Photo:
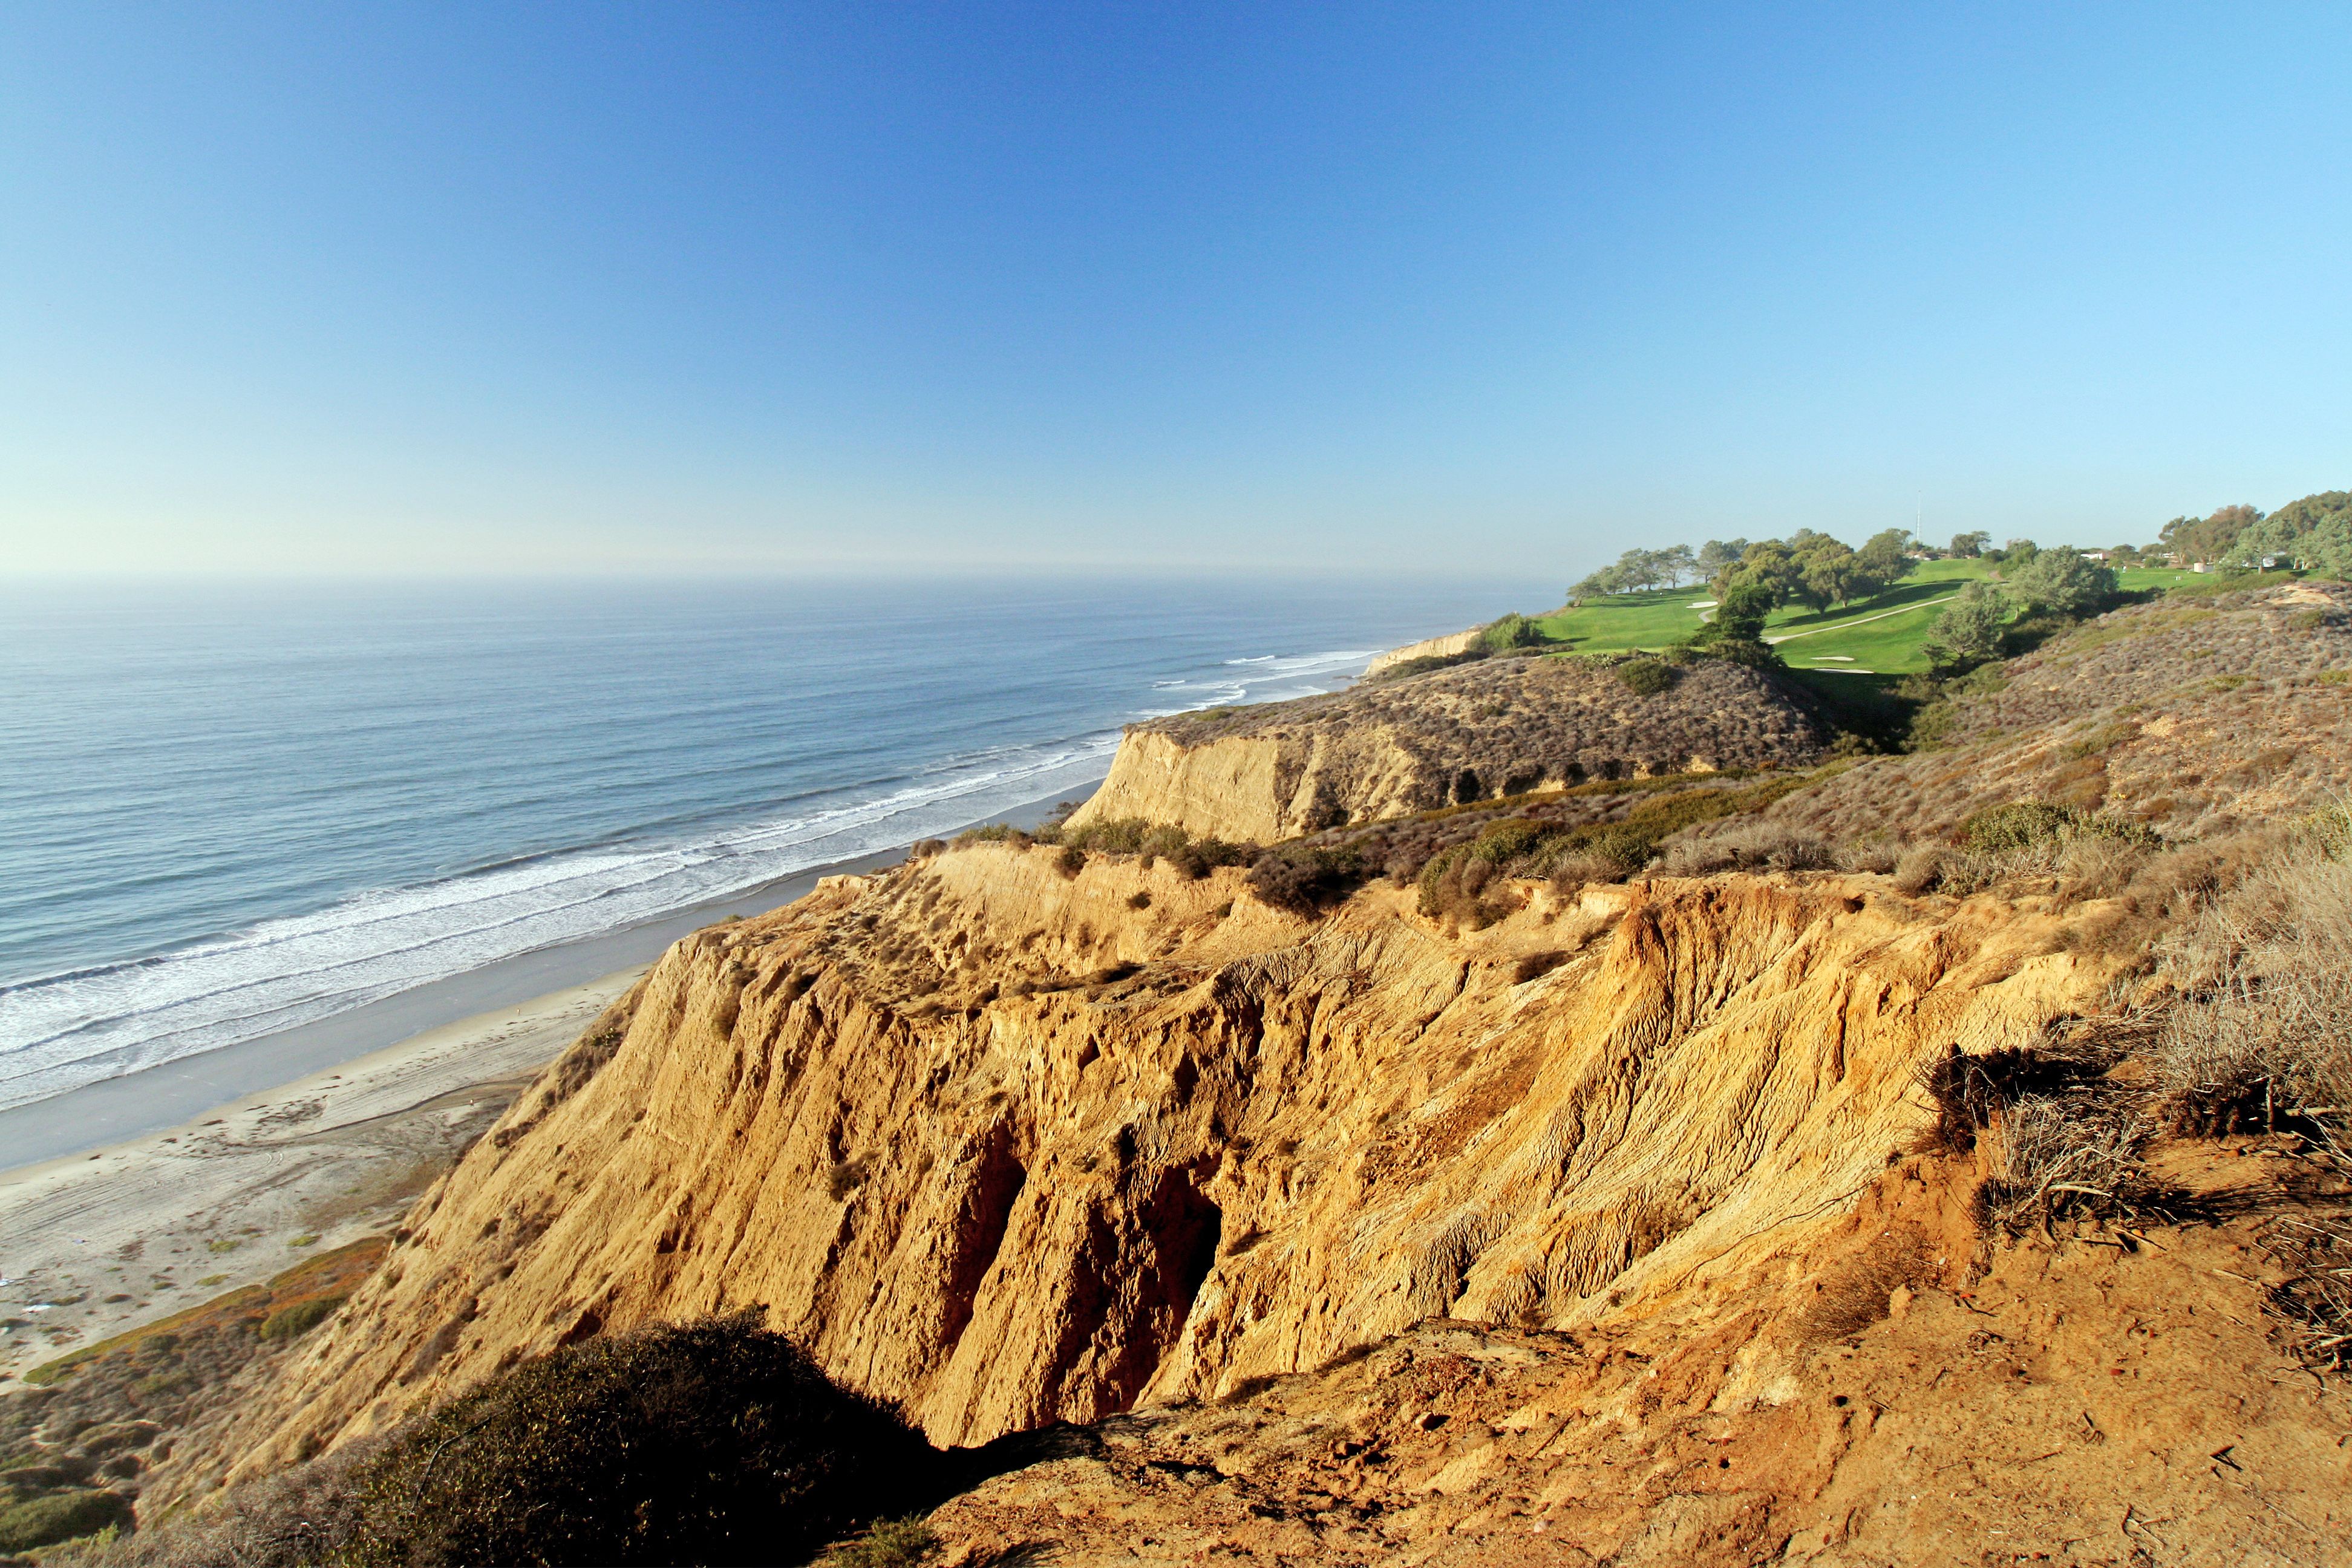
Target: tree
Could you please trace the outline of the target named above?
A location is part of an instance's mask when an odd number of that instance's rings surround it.
[[[1769,590],[1758,584],[1747,583],[1735,587],[1721,599],[1709,624],[1718,638],[1760,643],[1769,615],[1774,605]]]
[[[1708,540],[1699,548],[1695,558],[1695,570],[1699,578],[1711,581],[1729,567],[1736,564],[1748,546],[1748,542],[1743,538],[1727,541]]]
[[[2263,512],[2251,506],[2241,504],[2219,508],[2203,519],[2177,517],[2166,524],[2159,536],[2158,546],[2164,553],[2179,554],[2187,563],[2218,562],[2229,554],[2241,534],[2264,521]]]
[[[1990,533],[1983,531],[1975,531],[1954,535],[1949,544],[1949,553],[1955,559],[1974,559],[1982,554],[1990,539]]]
[[[2352,492],[2332,490],[2301,498],[2239,533],[2223,561],[2229,566],[2259,568],[2265,558],[2283,559],[2305,569],[2319,571],[2340,579],[2352,573]]]
[[[1687,641],[1687,646],[1717,658],[1759,667],[1778,668],[1783,664],[1779,654],[1763,640],[1763,630],[1775,601],[1770,589],[1753,581],[1738,583],[1721,595],[1711,616]]]
[[[1853,556],[1851,592],[1855,597],[1869,597],[1882,592],[1906,575],[1913,565],[1908,554],[1912,538],[1906,531],[1890,528],[1871,537]]]
[[[1780,541],[1767,540],[1748,545],[1736,563],[1721,571],[1710,584],[1714,596],[1722,601],[1732,588],[1745,582],[1759,584],[1771,593],[1774,605],[1798,601],[1801,592],[1800,574],[1790,547]]]
[[[1832,603],[1846,604],[1856,595],[1860,578],[1855,566],[1855,552],[1844,543],[1826,534],[1801,529],[1788,542],[1795,570],[1796,586],[1793,596],[1819,613]]]
[[[1690,546],[1685,544],[1677,544],[1656,553],[1656,563],[1667,579],[1667,586],[1679,587],[1685,577],[1696,574],[1696,556]]]
[[[2115,572],[2104,564],[2088,560],[2074,548],[2054,548],[2041,551],[2009,577],[2018,599],[2029,609],[2080,617],[2095,610],[2115,595],[2119,586]]]
[[[1937,670],[1952,673],[1983,662],[2000,654],[2002,626],[2011,611],[2011,603],[1999,588],[1982,581],[1970,581],[1937,618],[1922,647]]]

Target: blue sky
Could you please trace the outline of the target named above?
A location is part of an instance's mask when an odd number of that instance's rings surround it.
[[[2352,485],[2352,124],[2340,91],[2352,24],[2347,7],[488,5],[105,6],[16,3],[0,26],[0,569],[257,572],[728,571],[1071,566],[1515,571],[1559,585],[1630,544],[1910,524],[2083,542],[2146,539],[2171,514]]]

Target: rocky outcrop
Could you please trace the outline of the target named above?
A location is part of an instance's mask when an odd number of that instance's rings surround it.
[[[1426,639],[1382,653],[1371,660],[1363,673],[1363,679],[1370,679],[1401,664],[1422,658],[1454,658],[1466,652],[1478,639],[1486,628],[1479,626],[1456,633]]]
[[[1255,1379],[1307,1370],[1434,1317],[1563,1331],[1730,1297],[1803,1263],[1933,1118],[1918,1080],[1932,1058],[2023,1045],[2110,978],[2105,962],[2066,950],[2069,920],[2032,900],[1904,899],[1880,879],[1723,879],[1590,889],[1573,902],[1528,884],[1517,913],[1475,934],[1447,934],[1377,885],[1319,921],[1265,908],[1231,871],[1187,881],[1172,867],[1097,858],[1070,877],[1051,850],[982,844],[868,878],[835,879],[783,911],[707,930],[676,944],[627,1006],[555,1067],[417,1207],[381,1272],[246,1418],[248,1474],[364,1433],[533,1352],[638,1323],[751,1309],[798,1338],[837,1379],[898,1402],[943,1444],[1226,1393]]]
[[[1227,839],[1272,842],[1331,826],[1595,779],[1723,769],[1806,765],[1821,757],[1832,731],[1811,694],[1768,673],[1726,662],[1705,660],[1676,669],[1666,690],[1638,695],[1603,661],[1565,658],[1496,658],[1334,695],[1163,719],[1129,728],[1107,781],[1071,820],[1078,827],[1131,817]]]

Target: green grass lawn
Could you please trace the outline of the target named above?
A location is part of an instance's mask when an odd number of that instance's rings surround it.
[[[1536,620],[1546,637],[1570,645],[1568,651],[1579,653],[1619,652],[1633,648],[1658,648],[1687,637],[1701,626],[1701,611],[1688,606],[1711,598],[1704,583],[1677,589],[1612,595],[1578,608],[1565,608]]]
[[[1990,568],[1981,561],[1923,562],[1904,580],[1875,597],[1817,613],[1798,605],[1776,610],[1768,623],[1767,637],[1786,640],[1780,651],[1793,666],[1835,668],[1850,664],[1866,669],[1905,673],[1927,668],[1917,647],[1941,606],[1965,581],[1988,576]],[[1705,585],[1617,595],[1538,618],[1545,635],[1569,643],[1571,653],[1601,653],[1660,648],[1691,635],[1701,624],[1701,610],[1693,606],[1710,598]]]
[[[1990,578],[1990,563],[1980,560],[1938,560],[1920,563],[1903,580],[1874,598],[1817,613],[1801,606],[1785,606],[1769,616],[1765,636],[1796,669],[1903,675],[1928,668],[1922,645],[1944,605],[1967,581]],[[1680,589],[1613,595],[1536,618],[1545,635],[1567,645],[1563,651],[1580,655],[1662,648],[1687,637],[1702,624],[1699,605],[1711,599],[1704,584]],[[2183,587],[2207,592],[2220,591],[2221,575],[2166,568],[2135,567],[2119,571],[2120,584],[2127,593],[2159,592]],[[2232,587],[2291,577],[2291,574],[2231,578]]]

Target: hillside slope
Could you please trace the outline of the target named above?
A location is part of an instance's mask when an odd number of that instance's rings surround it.
[[[1273,842],[1324,827],[1591,779],[1769,766],[1801,766],[1817,759],[1832,741],[1832,729],[1809,692],[1756,669],[1710,659],[1677,670],[1667,690],[1639,696],[1605,663],[1570,658],[1496,658],[1297,701],[1163,719],[1129,728],[1106,782],[1072,821],[1077,826],[1133,817],[1229,839]]]
[[[1941,743],[1915,754],[1870,758],[1822,786],[1774,805],[1768,818],[1843,839],[1872,832],[1903,841],[1945,835],[1971,813],[2014,799],[2032,798],[2138,821],[2177,841],[2212,837],[2305,808],[2352,782],[2352,584],[2302,583],[2179,603],[2160,602],[2111,612],[2023,657],[1979,671],[1944,711],[1927,716]]]
[[[258,1463],[282,1461],[376,1425],[530,1352],[632,1323],[759,1306],[850,1384],[904,1403],[936,1442],[968,1445],[1052,1420],[1092,1420],[1143,1402],[1213,1394],[1247,1377],[1295,1372],[1440,1313],[1559,1328],[1782,1268],[1934,1120],[1918,1074],[1945,1050],[2016,1048],[2100,991],[2109,967],[2066,950],[2066,919],[2028,903],[1912,901],[1864,885],[1776,886],[1746,879],[1597,890],[1570,905],[1534,892],[1518,914],[1474,936],[1444,936],[1376,888],[1319,926],[1253,905],[1230,881],[1099,861],[1065,880],[1047,852],[982,846],[835,886],[785,911],[681,942],[649,979],[608,1062],[573,1058],[422,1203],[383,1271],[299,1365],[272,1405]],[[1005,994],[1117,963],[1142,967],[1090,987]]]

